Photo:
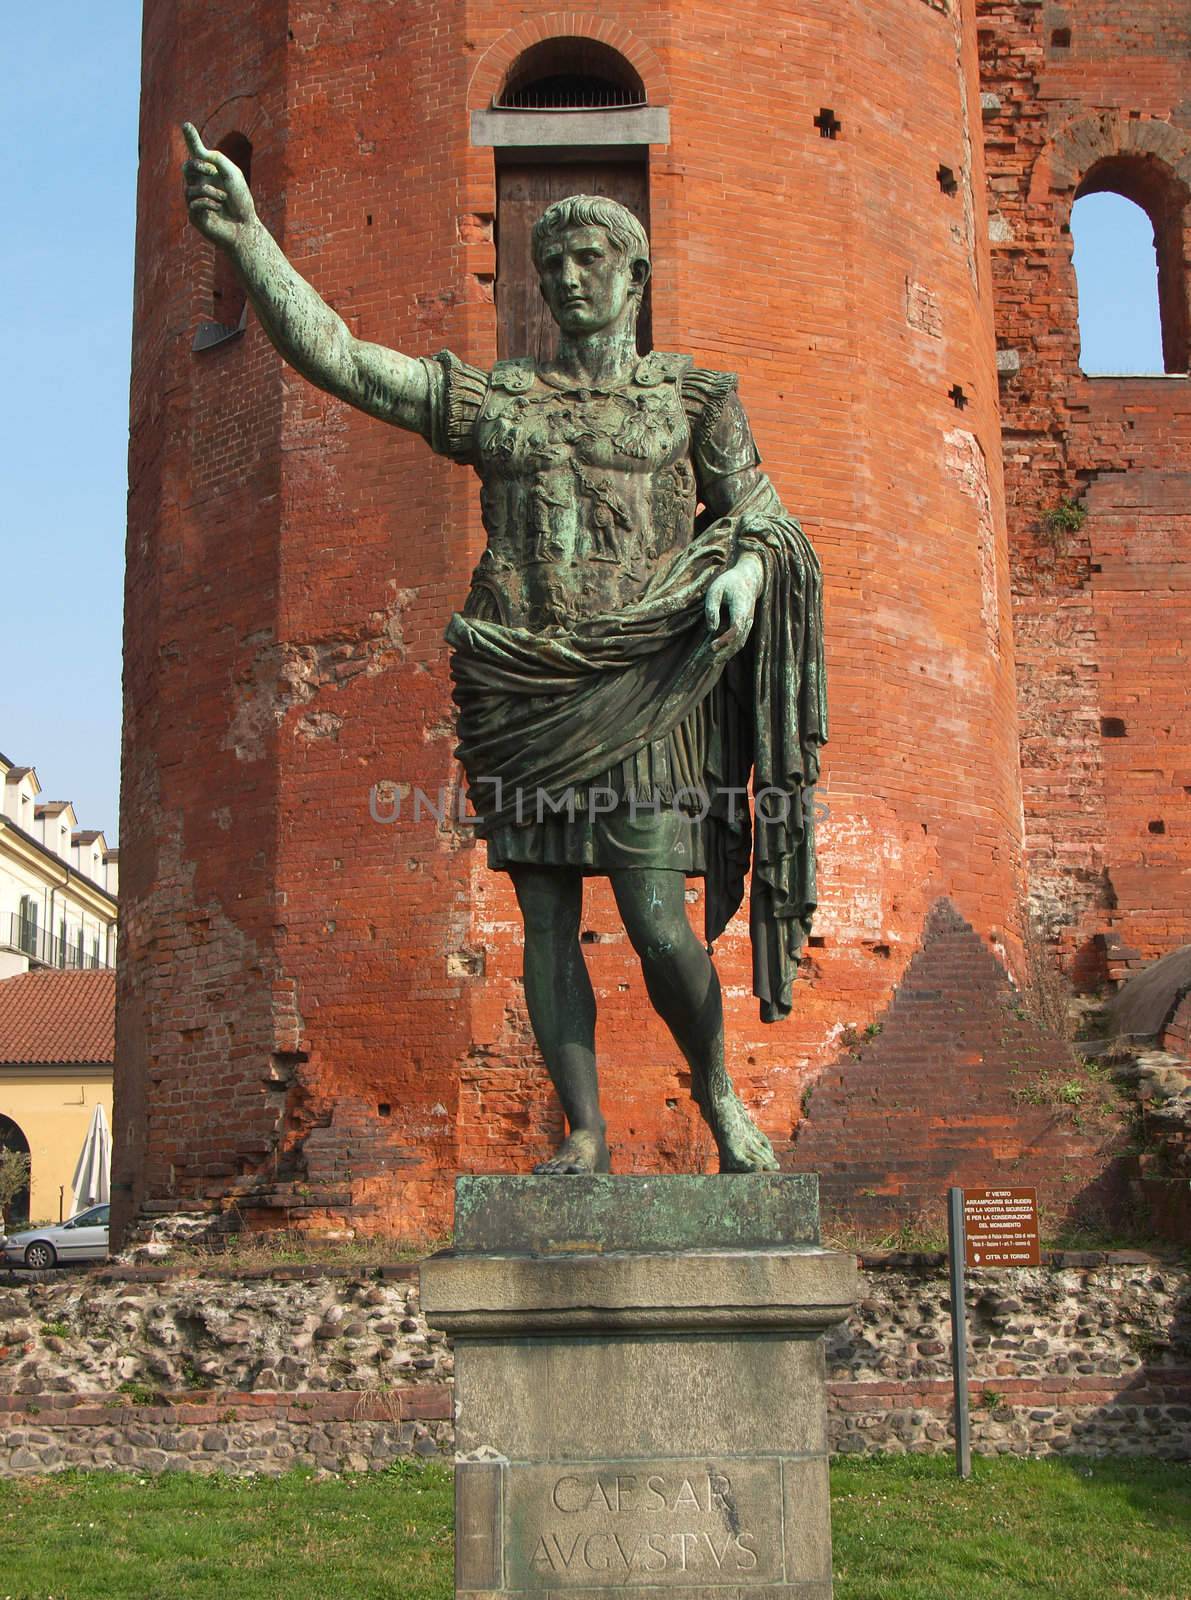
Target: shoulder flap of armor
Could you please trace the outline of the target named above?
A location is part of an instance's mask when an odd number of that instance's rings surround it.
[[[491,386],[516,394],[525,392],[532,387],[535,375],[532,358],[518,358],[511,360],[497,361],[491,372]]]
[[[692,367],[684,374],[682,390],[684,406],[691,424],[700,432],[711,428],[720,416],[729,397],[737,390],[738,376],[734,373]]]
[[[654,387],[666,382],[677,383],[692,361],[691,356],[654,351],[642,358],[634,370],[634,382],[641,387]]]

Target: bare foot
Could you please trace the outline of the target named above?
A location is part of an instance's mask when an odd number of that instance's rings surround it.
[[[721,1173],[743,1173],[781,1170],[768,1138],[759,1130],[735,1092],[714,1096],[710,1110],[709,1120],[719,1151]]]
[[[568,1137],[553,1157],[535,1166],[534,1174],[588,1174],[609,1173],[611,1169],[608,1147],[602,1135],[589,1131],[577,1130]]]

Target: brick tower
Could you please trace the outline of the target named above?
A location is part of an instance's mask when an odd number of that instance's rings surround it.
[[[718,946],[734,1076],[761,1123],[787,1155],[822,1074],[838,1079],[840,1127],[811,1116],[806,1164],[894,1195],[904,1177],[986,1173],[988,1150],[1047,1166],[1033,1126],[1017,1125],[993,1044],[995,1005],[949,1068],[931,1007],[995,991],[1015,950],[1023,893],[1018,725],[974,0],[666,1],[577,12],[467,0],[151,2],[146,5],[133,390],[122,842],[125,856],[115,1180],[117,1218],[234,1203],[247,1218],[430,1234],[447,1224],[456,1171],[523,1170],[547,1148],[560,1119],[524,1015],[515,901],[451,813],[414,812],[414,790],[451,796],[456,778],[443,630],[482,547],[475,477],[313,389],[285,367],[186,217],[178,173],[183,117],[248,168],[261,218],[356,334],[419,355],[447,347],[481,366],[539,337],[525,254],[526,221],[554,194],[604,188],[647,215],[653,245],[652,344],[736,373],[769,474],[818,547],[825,570],[832,735],[819,797],[821,910],[788,1023],[763,1028],[749,993],[747,927],[741,916]],[[688,1106],[685,1071],[651,1010],[604,884],[589,887],[583,937],[600,1005],[601,1071],[617,1170],[692,1169],[711,1152]],[[1001,1097],[983,1121],[961,1093],[965,1135],[936,1140],[937,1106],[886,1107],[877,1132],[847,1131],[848,1042],[882,1017],[914,959],[898,1072],[912,1085],[918,1058],[953,1086],[987,1057]]]

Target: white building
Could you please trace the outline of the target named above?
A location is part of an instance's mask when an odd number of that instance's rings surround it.
[[[43,801],[36,770],[15,765],[0,753],[0,782],[3,792],[0,820],[0,979],[34,968],[107,968],[115,965],[117,922],[118,850],[108,847],[102,831],[81,829],[70,801]]]

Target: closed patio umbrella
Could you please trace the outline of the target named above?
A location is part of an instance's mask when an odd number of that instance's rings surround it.
[[[93,1205],[108,1201],[110,1197],[111,1136],[102,1104],[96,1104],[73,1178],[74,1213]]]

